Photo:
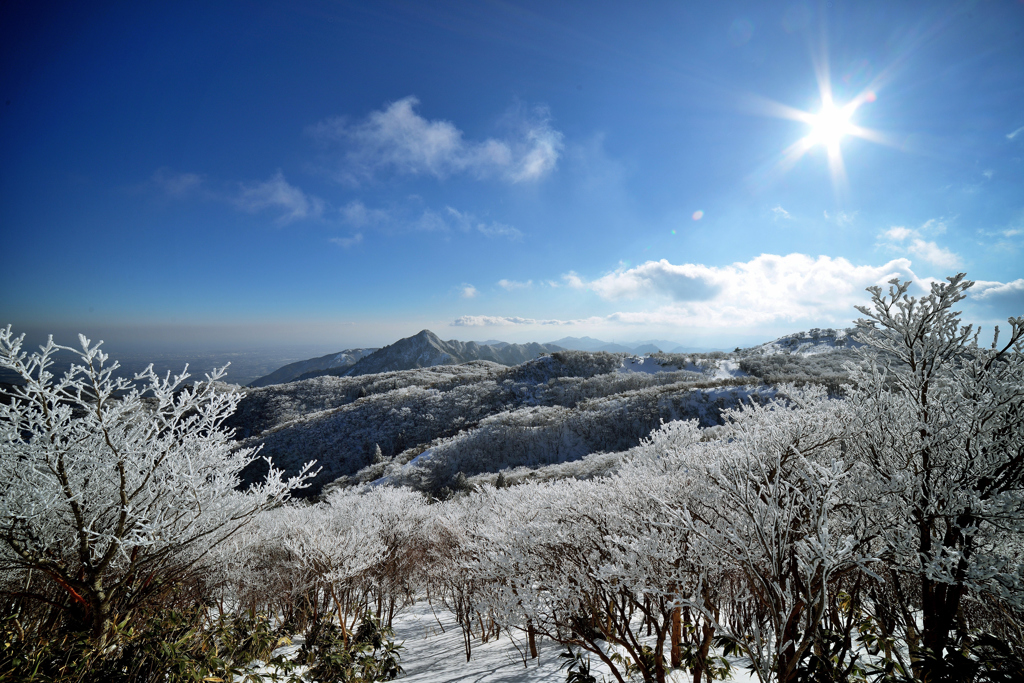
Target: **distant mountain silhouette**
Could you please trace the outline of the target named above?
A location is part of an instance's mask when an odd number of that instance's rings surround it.
[[[351,366],[361,359],[375,352],[377,348],[350,349],[320,357],[296,362],[286,365],[267,375],[253,381],[247,386],[254,387],[260,387],[291,382],[311,376],[327,374],[331,371]]]

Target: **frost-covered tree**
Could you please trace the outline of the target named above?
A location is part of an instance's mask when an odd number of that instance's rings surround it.
[[[1010,605],[1024,605],[1024,557],[1021,546],[1024,514],[1024,318],[1010,318],[1010,337],[1000,345],[998,327],[990,347],[978,345],[979,332],[970,325],[963,326],[954,308],[973,284],[961,274],[933,284],[927,297],[908,297],[909,282],[892,281],[887,294],[872,286],[872,307],[857,307],[867,318],[858,321],[856,340],[898,362],[880,369],[877,362],[850,375],[859,388],[850,397],[860,411],[861,434],[853,443],[876,476],[876,499],[891,502],[892,515],[883,529],[895,581],[904,582],[895,592],[901,603],[904,630],[918,677],[938,681],[943,659],[965,633],[959,633],[958,617],[967,595],[990,595]]]
[[[759,680],[796,681],[800,662],[820,637],[820,625],[835,593],[835,580],[840,574],[872,565],[871,544],[881,513],[859,468],[844,457],[852,413],[849,403],[828,399],[821,388],[803,391],[783,386],[784,398],[766,406],[751,405],[726,413],[726,438],[709,441],[682,453],[677,464],[689,476],[679,482],[692,492],[682,499],[682,525],[693,530],[690,552],[702,558],[710,578],[724,566],[736,577],[737,598],[755,607],[756,618],[737,619],[735,615],[716,615],[700,594],[693,604],[748,655]]]
[[[671,494],[675,482],[654,468],[637,468],[624,475],[596,481],[562,481],[539,484],[528,483],[509,489],[485,488],[462,501],[467,512],[461,516],[466,532],[462,575],[474,577],[476,608],[488,611],[503,626],[523,630],[529,639],[537,633],[561,644],[585,650],[600,659],[619,683],[625,683],[634,668],[646,680],[663,683],[667,676],[664,645],[678,605],[677,596],[692,589],[692,563],[686,559],[686,530],[675,524],[659,502]],[[673,431],[693,444],[700,437],[694,423],[678,423]]]
[[[0,330],[0,367],[16,372],[24,383],[5,391],[0,408],[0,566],[7,582],[29,572],[45,576],[58,587],[56,604],[71,622],[87,626],[98,649],[110,642],[116,616],[121,620],[203,560],[211,549],[245,525],[256,513],[282,501],[309,476],[310,463],[296,476],[286,480],[272,467],[264,480],[239,491],[239,472],[257,457],[257,449],[235,449],[223,422],[240,400],[239,394],[217,386],[226,369],[215,370],[205,381],[186,386],[187,373],[159,378],[150,367],[132,380],[116,377],[117,366],[97,345],[80,335],[81,349],[59,346],[51,339],[34,354],[22,350],[24,336],[13,336],[10,326]],[[62,351],[76,355],[75,363],[59,378],[50,371],[55,355]]]

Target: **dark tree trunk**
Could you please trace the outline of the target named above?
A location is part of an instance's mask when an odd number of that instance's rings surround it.
[[[672,611],[671,622],[671,646],[670,655],[672,668],[680,668],[682,664],[681,639],[682,630],[681,625],[681,608],[677,607]]]

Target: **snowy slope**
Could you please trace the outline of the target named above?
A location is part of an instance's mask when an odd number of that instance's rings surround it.
[[[261,387],[294,381],[312,373],[318,372],[322,373],[334,369],[352,366],[361,359],[375,352],[377,348],[360,348],[356,349],[350,349],[320,357],[288,364],[269,374],[253,381],[247,386],[254,387]]]

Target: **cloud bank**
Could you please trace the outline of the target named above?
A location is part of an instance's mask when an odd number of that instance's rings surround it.
[[[656,308],[635,312],[616,312],[608,320],[631,324],[687,325],[703,327],[742,327],[804,320],[847,324],[856,314],[853,306],[866,301],[865,287],[882,284],[895,277],[917,280],[907,259],[896,259],[879,266],[856,266],[845,259],[795,253],[786,255],[763,254],[749,261],[718,267],[699,264],[672,264],[665,260],[648,262],[632,268],[622,268],[589,282],[578,280],[571,285],[590,290],[605,300],[638,299],[667,302]]]
[[[458,326],[538,325],[616,325],[697,328],[703,329],[756,327],[783,324],[825,324],[846,326],[859,315],[853,306],[868,303],[867,286],[886,284],[891,278],[910,279],[925,285],[914,273],[909,260],[901,258],[879,265],[855,265],[844,259],[795,253],[786,255],[763,254],[749,261],[723,266],[709,266],[701,264],[673,264],[666,260],[648,262],[629,268],[623,267],[590,281],[573,272],[562,277],[563,286],[589,291],[606,302],[636,301],[637,309],[621,310],[604,316],[570,320],[537,320],[529,318],[497,316],[463,316],[451,324]]]

